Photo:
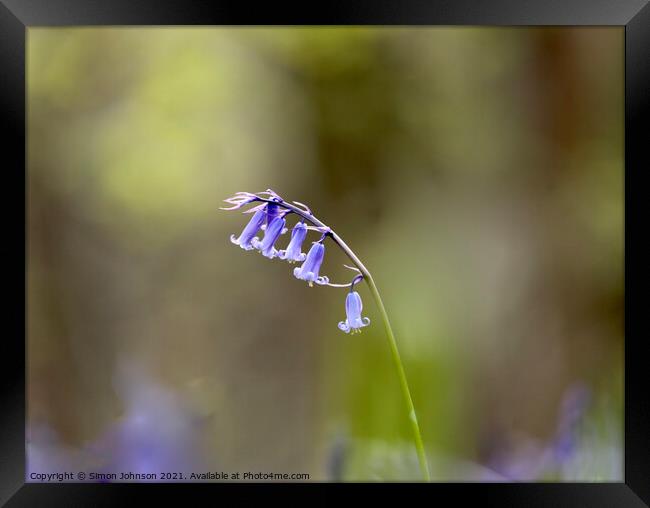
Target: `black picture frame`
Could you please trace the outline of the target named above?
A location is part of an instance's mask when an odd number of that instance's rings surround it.
[[[9,282],[4,289],[7,303],[3,306],[2,369],[0,420],[0,502],[12,506],[113,506],[135,490],[153,492],[155,486],[25,483],[25,278],[26,274],[25,189],[26,164],[25,151],[25,69],[26,29],[37,26],[104,25],[498,25],[558,26],[589,25],[621,26],[625,29],[625,416],[625,458],[624,483],[581,484],[421,484],[417,488],[432,489],[430,502],[453,499],[454,505],[480,496],[482,503],[500,506],[609,507],[642,506],[650,502],[650,403],[643,387],[650,385],[650,376],[642,350],[647,337],[641,324],[641,298],[634,297],[645,281],[630,269],[648,252],[633,218],[641,217],[642,191],[641,176],[648,165],[650,86],[650,7],[647,0],[435,0],[328,2],[309,9],[308,3],[282,6],[277,3],[223,2],[165,0],[0,0],[0,108],[2,112],[3,173],[8,182],[2,200],[4,223],[3,266]],[[177,486],[189,491],[212,495],[214,485],[185,484]],[[236,486],[221,484],[219,488],[249,489],[250,484]]]

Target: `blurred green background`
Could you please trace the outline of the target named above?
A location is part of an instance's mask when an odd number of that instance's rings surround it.
[[[308,472],[313,480],[419,479],[407,416],[381,321],[365,286],[359,289],[372,325],[351,337],[336,329],[344,314],[345,290],[308,286],[292,277],[290,265],[236,248],[228,238],[241,230],[249,217],[216,210],[234,192],[273,189],[287,199],[305,202],[352,247],[374,275],[392,321],[408,374],[434,480],[520,479],[622,480],[623,256],[623,28],[29,28],[28,33],[28,467],[50,471],[61,465],[108,469],[121,449],[138,449],[141,434],[126,436],[138,421],[149,440],[141,455],[169,466],[180,453],[188,470]],[[577,383],[589,390],[591,403],[580,420],[576,451],[568,462],[539,474],[510,474],[507,464],[542,463],[561,419],[563,396]],[[349,279],[344,256],[329,243],[323,272],[336,282]],[[120,467],[135,470],[124,450]]]

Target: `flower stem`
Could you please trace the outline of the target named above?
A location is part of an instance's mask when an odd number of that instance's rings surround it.
[[[393,331],[385,308],[380,294],[372,276],[368,270],[354,253],[336,233],[332,231],[332,238],[359,269],[367,283],[373,297],[382,317],[383,322],[388,338],[392,356],[397,370],[403,396],[406,402],[408,411],[420,468],[424,481],[431,481],[428,465],[419,426],[406,375]]]
[[[365,278],[382,317],[383,323],[388,337],[392,355],[398,374],[403,395],[406,402],[412,429],[420,467],[424,481],[431,481],[427,460],[416,414],[409,388],[405,372],[394,335],[390,324],[389,319],[379,292],[371,276],[367,275]]]
[[[401,390],[407,406],[421,473],[424,481],[431,481],[429,469],[422,438],[405,371],[403,366],[395,337],[384,305],[377,287],[369,271],[345,242],[332,230],[314,216],[287,202],[275,202],[280,206],[289,210],[318,227],[323,227],[327,228],[332,239],[343,251],[358,269],[367,283],[373,297],[382,317],[383,322],[389,341],[391,352],[398,374]],[[275,201],[259,198],[260,201],[271,202]]]

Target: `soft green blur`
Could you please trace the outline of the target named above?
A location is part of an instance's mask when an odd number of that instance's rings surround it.
[[[435,480],[479,479],[492,451],[516,436],[543,443],[553,435],[564,390],[579,381],[594,391],[585,427],[594,429],[581,454],[598,457],[560,479],[615,480],[622,479],[623,257],[623,28],[516,29],[512,28],[29,28],[28,41],[28,422],[51,427],[70,454],[99,438],[124,416],[124,403],[115,387],[121,364],[137,365],[152,381],[186,401],[207,467],[225,471],[309,472],[314,480],[419,479],[408,420],[381,320],[365,287],[359,288],[371,326],[351,337],[336,329],[344,314],[345,290],[309,286],[291,277],[292,266],[234,247],[228,237],[241,231],[249,216],[218,210],[222,200],[238,191],[273,189],[287,199],[308,203],[318,217],[336,230],[370,269],[383,296],[401,350]],[[344,256],[329,243],[323,272],[336,283],[350,280]]]

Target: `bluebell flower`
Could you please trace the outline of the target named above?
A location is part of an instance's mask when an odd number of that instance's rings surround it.
[[[236,210],[248,205],[253,205],[244,212],[254,214],[238,238],[231,234],[231,241],[246,250],[257,249],[268,258],[278,257],[291,263],[302,262],[302,266],[294,268],[293,273],[296,278],[306,281],[310,287],[315,284],[341,288],[346,287],[351,291],[346,300],[347,319],[339,324],[339,328],[347,333],[356,332],[369,324],[370,319],[361,317],[362,304],[358,293],[354,291],[354,285],[364,278],[359,267],[348,267],[357,272],[350,284],[331,284],[328,277],[319,274],[324,259],[325,249],[324,241],[329,237],[354,260],[355,256],[333,231],[314,216],[308,206],[296,201],[287,202],[271,189],[257,193],[239,192],[224,200],[229,206],[221,208],[225,210]],[[292,230],[290,242],[284,250],[278,250],[274,247],[279,237],[286,232],[286,216],[292,213],[300,217]],[[311,246],[307,254],[301,251],[309,230],[320,232],[323,236]],[[256,236],[261,230],[264,236],[260,239]]]
[[[278,255],[278,251],[275,249],[274,244],[282,233],[286,231],[285,227],[285,219],[277,215],[268,226],[265,231],[265,236],[261,242],[257,238],[253,238],[252,243],[253,247],[261,251],[264,256],[271,259]]]
[[[346,320],[338,323],[339,329],[347,333],[353,333],[360,332],[361,328],[370,325],[370,320],[366,317],[362,318],[361,314],[363,306],[360,295],[355,291],[352,291],[347,294],[345,306],[346,310]]]
[[[318,242],[314,242],[312,247],[308,253],[302,266],[294,268],[294,276],[299,279],[307,281],[311,287],[314,282],[322,285],[326,284],[330,281],[327,277],[319,276],[319,271],[324,257],[325,247],[320,241]]]
[[[238,238],[235,237],[235,234],[231,235],[231,242],[241,247],[242,249],[249,250],[253,249],[252,243],[255,236],[260,229],[266,218],[266,212],[263,208],[256,211],[251,219]]]
[[[305,253],[301,252],[301,247],[306,237],[308,230],[304,222],[299,222],[293,228],[290,242],[286,250],[280,250],[279,255],[280,259],[287,260],[289,263],[300,262],[304,261],[306,257]]]

